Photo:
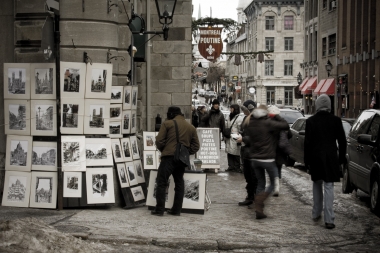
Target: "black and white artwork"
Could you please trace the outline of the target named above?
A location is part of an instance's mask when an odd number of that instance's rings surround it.
[[[86,75],[85,77],[86,69],[86,63],[70,62],[61,62],[60,66],[61,70],[61,98],[84,98],[85,85]]]
[[[103,69],[92,69],[91,76],[91,92],[95,92],[104,93],[106,92],[106,86],[107,70]]]
[[[79,181],[78,177],[74,176],[67,176],[67,177],[66,181],[67,179],[66,185],[65,185],[67,189],[74,190],[78,190],[79,188]]]
[[[82,194],[82,172],[64,172],[63,181],[64,179],[63,186],[63,197],[68,198],[80,198],[82,197],[81,192]]]
[[[79,104],[63,104],[62,110],[63,118],[62,127],[73,128],[78,128],[78,116]]]
[[[110,121],[119,120],[121,120],[122,110],[122,104],[111,104],[110,107]]]
[[[86,109],[87,115],[85,116],[85,120],[84,133],[87,134],[108,134],[109,130],[109,119],[110,105],[109,100],[104,100],[86,99],[85,101],[86,105]]]
[[[136,136],[130,136],[130,141],[132,150],[132,154],[133,160],[135,160],[140,159],[139,150],[138,144]]]
[[[121,131],[121,121],[111,121],[109,124],[109,135],[107,135],[111,138],[119,138],[123,137]]]
[[[90,105],[90,118],[89,125],[85,127],[96,128],[104,128],[104,114],[105,106],[101,105]]]
[[[56,128],[56,100],[31,100],[31,134],[35,136],[56,136],[57,133]]]
[[[73,142],[64,142],[62,143],[63,159],[63,163],[66,164],[79,164],[80,162],[80,146],[79,142],[75,141],[71,141]]]
[[[107,185],[107,174],[92,174],[92,194],[94,198],[107,198],[109,194],[109,191]]]
[[[89,168],[86,172],[86,176],[87,198],[88,204],[105,203],[114,203],[115,201],[114,191],[113,172],[113,167],[107,167],[105,168]]]
[[[125,86],[111,86],[111,104],[115,104],[114,103],[118,104],[122,104],[123,102],[123,87]]]
[[[124,86],[123,99],[123,110],[130,110],[132,107],[132,96],[131,98],[132,90],[132,86]]]
[[[32,154],[32,170],[54,171],[57,171],[57,159],[56,161],[57,153],[57,143],[55,142],[40,142],[34,141],[33,143]]]
[[[57,194],[57,172],[39,172],[33,171],[32,174],[31,186],[31,190],[30,207],[45,208],[52,208],[52,209],[56,208]]]
[[[122,111],[122,133],[125,134],[129,134],[131,130],[130,125],[131,127],[131,111],[129,110],[125,110],[127,111]]]
[[[129,161],[133,161],[132,154],[132,152],[130,142],[130,138],[128,137],[120,140],[121,142],[121,146],[124,158],[124,161],[128,162]]]
[[[137,177],[134,164],[133,162],[126,162],[125,165],[126,172],[128,177],[128,179],[130,186],[136,185],[138,184]]]
[[[66,134],[83,134],[83,123],[84,107],[85,107],[83,99],[76,99],[62,98],[61,103],[61,133]]]
[[[156,206],[156,196],[157,182],[156,177],[157,179],[157,171],[151,171],[150,174],[149,184],[148,189],[146,205],[149,206]],[[165,192],[165,208],[171,208],[173,204],[174,195],[170,195],[169,192],[170,186],[173,181],[173,177],[171,175],[168,180]]]
[[[141,161],[140,159],[133,161],[134,164],[136,175],[137,182],[140,184],[141,183],[145,183],[145,180],[142,166]]]
[[[139,186],[131,188],[132,195],[134,199],[135,202],[137,202],[145,199],[145,197],[141,186]]]
[[[184,180],[185,189],[184,192],[184,198],[189,201],[195,202],[199,202],[199,180]]]
[[[111,139],[107,138],[87,138],[85,139],[86,159],[86,166],[100,166],[113,165],[111,146]]]
[[[155,155],[156,157],[156,151],[148,150],[144,150],[143,154],[143,159],[144,169],[157,169],[157,161]]]
[[[5,134],[28,135],[30,135],[30,101],[22,100],[4,100],[4,107],[5,129]]]
[[[39,104],[35,105],[34,110],[36,112],[35,117],[35,129],[44,131],[53,129],[53,106],[49,105],[37,105]]]
[[[111,92],[112,72],[112,64],[93,63],[87,65],[86,85],[86,91],[85,98],[97,98],[110,100],[111,96]]]
[[[148,132],[144,131],[143,134],[144,150],[156,150],[155,142],[156,132]]]
[[[80,89],[80,79],[84,77],[82,76],[81,75],[81,70],[78,68],[66,68],[66,69],[64,73],[64,84],[63,90],[64,92],[68,92],[79,93]]]
[[[26,94],[25,87],[26,89],[26,69],[24,68],[8,68],[8,80],[7,84],[8,88],[8,94]]]
[[[56,72],[55,63],[31,63],[31,99],[56,99]]]
[[[10,165],[26,166],[27,165],[28,145],[28,141],[11,140]]]
[[[7,135],[7,149],[6,162],[5,167],[6,165],[6,170],[25,171],[31,171],[32,144],[32,136],[23,136]]]
[[[137,108],[138,91],[138,87],[137,86],[133,86],[132,91],[132,103],[131,108],[132,110],[136,110]]]
[[[30,99],[30,64],[22,63],[4,63],[4,98],[9,99]]]
[[[5,171],[4,187],[2,203],[2,206],[29,207],[29,203],[31,176],[31,172]]]
[[[111,139],[111,144],[113,153],[114,161],[117,163],[124,162],[124,158],[121,145],[119,139]]]
[[[52,203],[52,193],[53,181],[52,183],[53,178],[51,177],[36,177],[36,191],[34,195],[34,199],[36,203]]]
[[[84,136],[61,136],[62,160],[62,165],[63,171],[86,171],[85,140]]]
[[[125,164],[123,163],[118,163],[117,166],[118,176],[121,187],[122,188],[130,187],[129,186],[129,184],[126,170],[125,169]]]
[[[132,111],[131,114],[131,129],[130,133],[132,134],[136,133],[137,121],[137,115],[136,111]]]

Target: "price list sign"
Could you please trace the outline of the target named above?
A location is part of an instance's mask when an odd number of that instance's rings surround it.
[[[197,128],[197,132],[200,144],[200,148],[197,154],[197,158],[202,161],[202,168],[220,168],[220,133],[219,128]]]

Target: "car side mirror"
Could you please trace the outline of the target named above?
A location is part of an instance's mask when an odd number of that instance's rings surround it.
[[[304,137],[305,133],[305,130],[301,130],[300,132],[299,130],[299,135],[303,135]]]
[[[358,143],[362,144],[369,145],[373,146],[375,143],[376,142],[372,141],[372,136],[367,134],[360,134],[357,139]]]

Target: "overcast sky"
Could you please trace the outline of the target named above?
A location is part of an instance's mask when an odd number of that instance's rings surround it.
[[[196,18],[197,19],[198,18],[198,14],[199,4],[201,4],[201,16],[204,17],[210,17],[210,7],[212,7],[212,17],[217,18],[230,18],[236,20],[237,20],[237,12],[236,10],[239,0],[229,0],[225,1],[217,0],[193,0],[192,3],[194,7],[192,16]]]

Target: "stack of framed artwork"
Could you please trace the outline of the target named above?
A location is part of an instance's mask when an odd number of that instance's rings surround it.
[[[155,142],[158,132],[148,132],[144,131],[143,134],[143,144],[144,148],[143,155],[143,165],[145,170],[157,170],[159,166],[161,159],[161,154],[156,147]]]

